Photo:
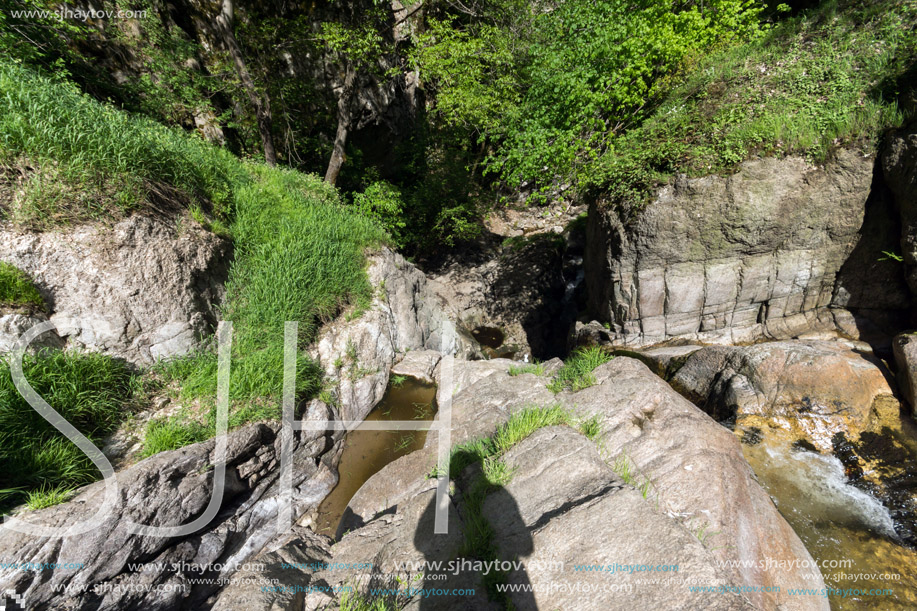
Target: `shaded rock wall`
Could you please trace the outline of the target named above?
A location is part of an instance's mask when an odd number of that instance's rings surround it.
[[[733,176],[680,177],[662,189],[637,219],[625,227],[614,211],[593,204],[587,229],[586,274],[589,313],[598,320],[608,322],[612,341],[632,345],[645,345],[679,337],[714,342],[747,342],[762,337],[789,338],[816,327],[835,328],[837,321],[830,305],[853,306],[849,291],[836,300],[839,272],[864,236],[860,235],[873,183],[874,158],[854,150],[839,150],[834,159],[822,166],[814,166],[799,158],[761,159],[744,162]],[[897,294],[888,300],[899,306],[906,306],[906,299]],[[857,327],[846,312],[841,326]],[[886,292],[901,291],[901,287],[887,287]]]

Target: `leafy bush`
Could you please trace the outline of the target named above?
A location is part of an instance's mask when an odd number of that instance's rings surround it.
[[[592,373],[595,368],[610,361],[613,357],[599,347],[591,347],[576,351],[570,356],[563,366],[557,373],[547,388],[556,394],[565,389],[576,391],[587,388],[595,384],[595,378]]]
[[[0,360],[0,465],[0,488],[17,491],[6,498],[8,503],[34,491],[62,490],[89,483],[99,476],[98,471],[87,456],[42,418],[25,400],[14,386],[8,360]],[[125,365],[109,357],[97,354],[82,354],[66,351],[24,356],[23,369],[26,380],[45,401],[91,441],[97,443],[114,430],[123,416],[125,403],[133,396],[134,383],[132,375]]]
[[[901,124],[903,117],[896,103],[897,88],[907,86],[907,72],[917,57],[917,7],[912,3],[894,0],[873,3],[825,2],[812,11],[784,21],[761,38],[702,57],[681,85],[673,89],[645,123],[621,135],[591,168],[591,174],[584,183],[624,209],[640,208],[653,186],[668,180],[676,172],[698,175],[726,172],[751,156],[803,155],[813,162],[823,162],[835,148],[859,142],[869,147],[883,130]]]
[[[380,181],[372,184],[361,193],[353,194],[354,206],[365,216],[371,219],[386,231],[396,245],[405,246],[405,235],[404,205],[402,193],[396,186],[384,181]]]
[[[671,79],[689,59],[714,47],[756,36],[760,30],[758,16],[762,7],[750,0],[715,0],[704,4],[682,3],[671,0],[649,0],[635,4],[621,0],[601,0],[594,2],[567,2],[554,5],[507,0],[495,3],[472,20],[434,20],[420,37],[414,61],[435,85],[436,111],[445,122],[470,128],[482,138],[499,144],[487,160],[490,171],[498,173],[513,187],[535,184],[543,189],[577,182],[589,175],[588,166],[611,145],[615,136],[647,115],[670,85]]]
[[[12,264],[0,261],[0,306],[33,308],[41,310],[45,308],[44,301],[36,288],[27,275]]]

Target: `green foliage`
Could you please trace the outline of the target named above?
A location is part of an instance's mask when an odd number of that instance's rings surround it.
[[[26,506],[31,510],[38,510],[60,504],[67,501],[73,496],[75,489],[63,485],[53,486],[43,486],[40,489],[29,491],[26,501]]]
[[[393,605],[384,597],[372,597],[368,595],[364,595],[355,588],[351,587],[343,592],[340,598],[339,605],[339,611],[394,611],[398,608]]]
[[[551,383],[547,384],[547,388],[556,394],[566,389],[576,392],[589,387],[595,384],[595,378],[592,373],[595,368],[609,361],[614,357],[598,347],[591,347],[576,351],[570,356],[563,366],[557,373]]]
[[[601,0],[597,2],[567,2],[551,7],[537,2],[520,4],[509,0],[471,20],[433,20],[427,32],[419,36],[414,62],[434,85],[437,115],[448,124],[467,126],[481,137],[499,144],[487,161],[490,172],[498,172],[511,187],[537,185],[541,190],[583,180],[595,159],[611,146],[615,136],[644,117],[670,85],[670,80],[690,58],[711,48],[758,35],[760,7],[750,0],[717,0],[702,4],[688,4],[667,0],[647,0],[634,4],[619,0]]]
[[[406,241],[403,197],[399,188],[385,181],[381,181],[370,184],[362,193],[357,193],[353,195],[354,205],[360,213],[369,218],[386,231],[396,245],[404,246]]]
[[[150,185],[181,192],[197,206],[197,219],[205,208],[227,224],[235,246],[222,317],[234,323],[230,395],[236,405],[229,421],[232,426],[276,413],[253,399],[278,398],[282,389],[284,322],[299,321],[299,348],[305,348],[314,338],[319,324],[333,318],[347,303],[367,301],[372,293],[364,271],[364,249],[382,243],[386,235],[373,221],[341,202],[337,191],[313,175],[241,162],[228,153],[185,133],[105,106],[78,92],[74,86],[37,75],[23,67],[0,61],[0,90],[8,103],[8,112],[0,117],[0,153],[6,160],[28,159],[52,170],[55,177],[70,185],[129,185],[132,191],[118,200],[125,205],[113,209],[67,209],[70,219],[125,212],[141,204]],[[205,398],[211,402],[216,392],[217,360],[212,349],[159,366],[167,379],[180,381],[184,398]],[[301,350],[297,362],[297,392],[307,394],[320,390],[321,371]],[[46,221],[60,220],[59,203],[39,197],[42,207],[28,212]],[[168,435],[163,427],[157,435]]]
[[[61,491],[91,482],[100,475],[94,465],[78,448],[58,432],[29,405],[14,387],[9,362],[4,360],[0,362],[0,465],[0,488],[20,490],[12,499],[36,491],[47,496],[49,490]],[[98,443],[117,426],[123,415],[126,401],[130,401],[135,389],[133,377],[125,365],[109,357],[92,353],[82,354],[67,351],[25,355],[22,369],[26,379],[40,396],[69,422],[94,443]]]
[[[675,171],[694,176],[726,172],[749,157],[799,154],[814,162],[824,161],[836,147],[862,142],[869,147],[883,130],[900,124],[903,118],[896,104],[897,88],[906,85],[905,73],[917,57],[917,7],[908,1],[888,0],[879,3],[825,2],[811,12],[784,21],[761,38],[711,54],[700,61],[681,85],[672,90],[654,113],[642,125],[623,134],[595,165],[586,184],[623,209],[639,209],[653,186],[668,180]]]
[[[544,368],[543,363],[535,362],[530,364],[518,365],[511,365],[508,371],[508,375],[512,376],[516,376],[529,373],[539,376],[544,376]]]
[[[4,111],[0,118],[0,163],[30,167],[25,186],[27,196],[21,209],[12,209],[12,215],[22,221],[48,224],[61,221],[124,214],[139,207],[157,186],[176,190],[175,199],[187,198],[221,217],[228,216],[232,186],[251,180],[245,168],[231,154],[175,129],[165,127],[145,117],[128,114],[97,102],[70,83],[45,77],[6,59],[0,59],[0,93],[4,101]]]
[[[299,321],[297,372],[297,393],[301,396],[318,394],[322,389],[322,369],[302,351],[314,338],[320,323],[332,319],[346,303],[370,298],[371,288],[365,275],[363,249],[383,241],[384,234],[373,222],[340,203],[337,192],[318,178],[289,170],[250,166],[256,182],[239,184],[234,191],[235,206],[231,229],[235,239],[235,257],[230,272],[223,318],[234,322],[234,330],[229,395],[234,404],[229,422],[231,429],[251,421],[279,418],[279,409],[271,399],[280,397],[283,381],[284,322]],[[199,398],[211,403],[216,395],[217,361],[214,351],[205,351],[159,365],[167,380],[179,380],[184,399]],[[211,436],[215,430],[215,407],[210,407],[207,428]],[[200,433],[196,424],[185,421],[174,425],[192,427],[193,439]]]
[[[649,479],[639,474],[634,466],[626,455],[623,450],[611,466],[612,470],[628,485],[633,487],[640,491],[644,499],[648,498],[652,485]]]
[[[213,436],[214,432],[199,422],[178,417],[173,417],[165,419],[154,419],[146,426],[142,456],[147,457],[165,451],[174,450],[189,445],[203,441]]]
[[[0,261],[0,306],[33,308],[40,310],[45,310],[44,301],[29,277],[23,271],[8,263]]]

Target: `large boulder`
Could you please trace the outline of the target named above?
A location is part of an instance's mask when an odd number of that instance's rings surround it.
[[[629,345],[645,345],[678,338],[727,343],[747,342],[761,337],[790,338],[813,328],[835,328],[834,312],[827,309],[835,294],[837,274],[858,243],[873,179],[874,158],[856,151],[840,150],[833,161],[816,167],[797,157],[756,159],[742,163],[734,175],[678,179],[660,189],[651,203],[626,225],[613,208],[594,204],[590,211],[587,229],[586,273],[589,313],[600,321],[610,323],[612,342]]]
[[[217,318],[217,308],[222,296],[231,253],[230,243],[205,230],[189,219],[134,215],[111,226],[91,224],[41,233],[25,232],[7,224],[0,228],[0,259],[15,265],[29,274],[47,303],[59,335],[77,346],[104,352],[139,365],[148,365],[159,359],[185,354],[213,331]]]
[[[734,417],[737,428],[775,433],[793,440],[806,440],[822,451],[832,451],[834,437],[839,433],[854,439],[867,430],[877,431],[898,419],[899,404],[880,360],[839,341],[797,340],[766,343],[743,347],[708,347],[691,354],[672,379],[673,386],[716,418],[722,420]]]
[[[392,366],[414,351],[423,350],[466,357],[478,354],[477,342],[464,332],[447,333],[445,343],[442,335],[447,326],[455,328],[453,315],[449,306],[422,272],[399,255],[386,248],[369,255],[368,278],[374,289],[374,296],[368,308],[358,316],[346,315],[324,326],[317,341],[311,350],[312,355],[322,366],[326,379],[336,381],[335,402],[339,419],[361,421],[382,398],[387,387]]]

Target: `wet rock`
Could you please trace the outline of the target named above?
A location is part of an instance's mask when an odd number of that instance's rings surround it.
[[[909,404],[913,413],[917,416],[917,334],[910,332],[900,334],[893,339],[893,351],[898,370],[898,383],[904,397]]]
[[[149,365],[157,359],[186,354],[213,331],[217,317],[216,307],[221,300],[231,252],[230,243],[183,218],[181,230],[176,219],[134,215],[110,227],[90,224],[59,231],[27,233],[7,225],[0,228],[0,260],[12,263],[30,275],[50,308],[50,319],[56,324],[59,335],[72,344],[113,355],[139,365]]]
[[[855,151],[840,150],[835,160],[819,168],[797,158],[747,160],[737,173],[729,176],[680,177],[657,192],[656,198],[626,227],[613,209],[594,205],[590,210],[587,229],[586,276],[589,314],[610,324],[615,344],[646,345],[680,337],[710,343],[745,343],[763,337],[786,339],[814,329],[832,329],[836,326],[828,306],[832,304],[836,276],[858,242],[873,177],[874,159]]]
[[[805,439],[823,451],[831,451],[833,435],[840,433],[854,437],[897,419],[899,406],[881,362],[870,354],[856,351],[843,343],[812,340],[767,343],[744,347],[709,347],[693,353],[672,379],[673,387],[719,420],[735,417],[737,427],[743,429],[754,427],[780,434],[793,440]]]

